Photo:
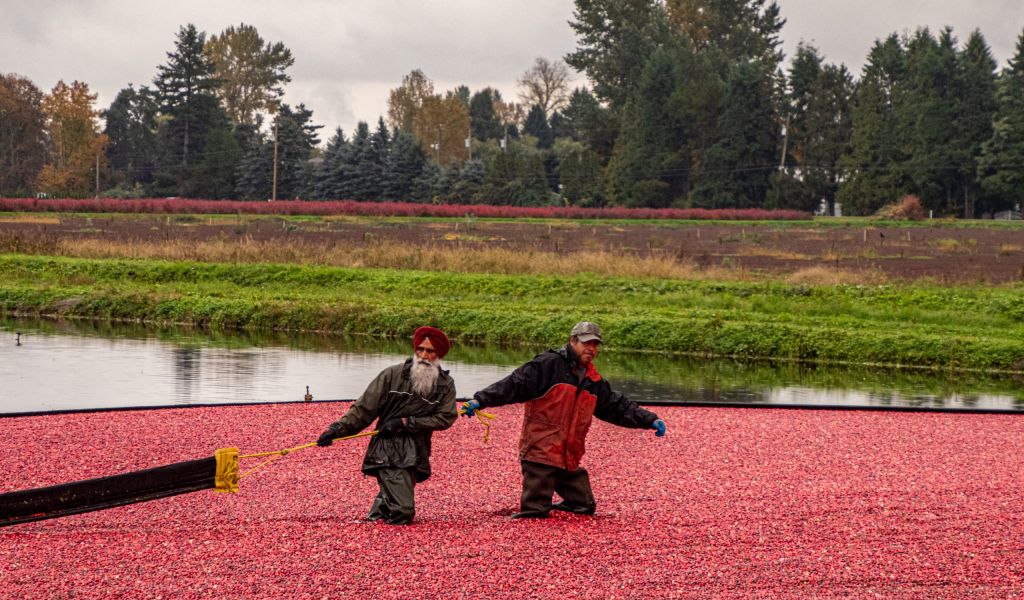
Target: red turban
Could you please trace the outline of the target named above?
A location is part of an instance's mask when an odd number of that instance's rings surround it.
[[[414,348],[418,347],[424,339],[429,339],[433,347],[437,354],[438,358],[442,358],[447,354],[450,349],[450,341],[444,332],[439,329],[429,326],[424,326],[419,328],[414,332],[413,341]]]

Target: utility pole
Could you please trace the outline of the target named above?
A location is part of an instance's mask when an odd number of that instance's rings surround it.
[[[789,122],[789,117],[787,116],[781,130],[781,135],[783,139],[782,150],[780,160],[779,171],[783,171],[785,168],[785,161],[787,152],[788,140],[787,129]]]
[[[276,201],[277,178],[278,166],[279,119],[279,113],[275,119],[274,142],[273,164],[272,179],[272,196],[271,201]]]
[[[95,165],[95,198],[98,199],[99,197],[100,186],[99,185],[99,162],[100,156],[98,150],[96,154]]]
[[[13,136],[7,135],[7,130],[11,128],[8,126],[6,117],[8,112],[4,109],[0,107],[0,122],[3,126],[3,130],[1,133],[5,134],[0,138],[0,142]],[[13,165],[13,151],[6,154],[0,153],[0,165],[9,161]],[[10,145],[13,145],[11,141]]]
[[[58,168],[63,169],[65,164],[64,157],[64,136],[63,121],[61,120],[54,124],[59,125],[60,131],[59,141],[58,160]]]

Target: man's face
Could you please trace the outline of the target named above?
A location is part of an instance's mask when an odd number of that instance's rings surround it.
[[[429,338],[425,338],[421,342],[414,350],[415,355],[418,360],[431,362],[435,361],[438,357],[432,343]]]
[[[601,342],[597,340],[592,340],[585,342],[581,342],[577,339],[573,338],[569,343],[579,357],[579,361],[581,365],[586,366],[590,364],[598,355]]]

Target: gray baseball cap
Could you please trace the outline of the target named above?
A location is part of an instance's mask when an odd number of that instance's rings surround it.
[[[576,324],[571,331],[571,336],[575,337],[581,342],[586,342],[594,340],[602,343],[602,333],[600,328],[596,323],[583,321]]]

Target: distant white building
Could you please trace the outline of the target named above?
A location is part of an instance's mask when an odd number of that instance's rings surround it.
[[[830,215],[829,212],[829,205],[827,199],[821,199],[818,208],[814,211],[814,215],[819,216],[829,216],[840,217],[842,216],[841,203],[837,202],[834,205],[834,213]]]
[[[1021,206],[1018,202],[1012,210],[999,211],[993,214],[993,219],[998,220],[1022,220]]]

